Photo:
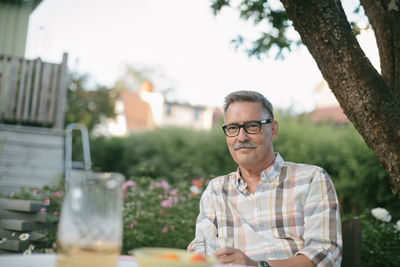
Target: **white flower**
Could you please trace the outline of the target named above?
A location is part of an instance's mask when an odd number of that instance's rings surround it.
[[[193,195],[197,195],[201,194],[202,190],[200,189],[196,186],[192,185],[190,188],[190,190]]]
[[[398,220],[395,225],[394,227],[395,227],[397,231],[400,231],[400,220]]]
[[[11,237],[14,237],[16,234],[14,231],[11,235]]]
[[[23,254],[25,256],[31,255],[32,253],[32,251],[28,249],[24,251]]]
[[[377,219],[386,222],[390,222],[391,218],[392,218],[388,211],[387,210],[383,208],[378,207],[371,210],[372,215]]]
[[[29,239],[29,234],[28,233],[24,233],[20,235],[19,238],[20,240],[24,241],[28,239]]]
[[[389,12],[390,10],[399,11],[399,7],[397,5],[396,0],[391,0],[388,5]]]
[[[28,250],[32,251],[33,249],[34,251],[34,245],[31,244],[28,248]]]
[[[3,242],[7,241],[7,238],[3,238],[1,239],[0,240],[0,244],[5,243]]]

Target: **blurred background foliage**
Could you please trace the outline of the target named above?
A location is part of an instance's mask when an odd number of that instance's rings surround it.
[[[341,204],[342,213],[357,215],[375,207],[386,207],[396,219],[400,217],[400,202],[390,191],[389,180],[385,171],[380,165],[375,155],[367,146],[361,137],[351,124],[341,125],[335,125],[331,123],[315,124],[305,116],[295,116],[286,111],[277,114],[279,125],[279,133],[274,145],[276,151],[280,153],[286,161],[313,164],[320,166],[327,170],[335,184]],[[99,171],[110,171],[123,173],[127,177],[139,177],[144,176],[164,179],[173,184],[201,177],[208,179],[234,171],[237,167],[229,153],[222,130],[218,127],[209,132],[178,128],[172,128],[158,129],[154,131],[135,133],[125,137],[98,137],[91,140],[92,157],[94,168]]]
[[[117,96],[114,90],[100,85],[94,84],[90,86],[90,75],[73,72],[69,73],[67,89],[67,109],[65,113],[65,127],[70,123],[80,123],[85,125],[90,132],[94,128],[96,124],[101,123],[104,118],[115,118],[115,103]]]
[[[235,169],[234,163],[230,157],[228,149],[225,144],[225,139],[222,132],[215,130],[209,132],[175,128],[166,128],[153,131],[136,133],[124,138],[116,137],[109,138],[101,137],[92,140],[92,153],[94,168],[98,168],[102,171],[115,171],[122,172],[126,177],[135,176],[144,176],[164,178],[172,183],[179,182],[185,179],[201,177],[205,177],[209,178],[229,172]]]

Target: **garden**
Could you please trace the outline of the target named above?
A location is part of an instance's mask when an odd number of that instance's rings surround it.
[[[193,238],[201,193],[213,177],[235,171],[237,167],[231,158],[225,143],[225,138],[220,127],[209,131],[199,131],[177,128],[164,128],[148,132],[134,133],[127,137],[98,137],[91,140],[93,168],[98,171],[123,173],[126,178],[124,185],[124,225],[123,254],[137,247],[166,247],[185,248]],[[277,116],[279,123],[279,134],[275,144],[275,151],[279,152],[285,160],[313,164],[323,167],[330,175],[335,185],[341,206],[342,219],[357,217],[362,221],[362,239],[361,258],[363,266],[395,266],[400,260],[400,201],[391,193],[388,176],[374,154],[367,146],[352,125],[314,124],[306,117],[295,117],[281,111]],[[60,184],[43,188],[26,188],[21,192],[7,197],[40,200],[47,205],[43,210],[51,221],[57,222],[60,211],[64,185],[61,179]],[[55,232],[47,230],[45,234],[47,246],[56,249]]]

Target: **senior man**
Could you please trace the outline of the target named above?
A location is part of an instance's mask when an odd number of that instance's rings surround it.
[[[200,211],[196,224],[196,237],[188,246],[189,250],[204,251],[204,240],[211,238],[233,238],[233,247],[221,247],[215,254],[221,264],[236,264],[252,266],[270,266],[274,267],[285,266],[340,266],[342,242],[339,206],[335,188],[329,176],[325,170],[317,166],[287,162],[274,150],[273,143],[278,133],[278,123],[274,118],[272,104],[261,94],[254,91],[236,91],[225,97],[224,112],[225,123],[222,128],[226,136],[226,141],[232,158],[238,165],[237,171],[226,175],[217,177],[210,181],[200,200]]]

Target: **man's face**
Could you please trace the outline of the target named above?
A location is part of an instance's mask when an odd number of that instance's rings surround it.
[[[228,147],[234,161],[242,168],[255,171],[261,171],[267,168],[274,157],[273,141],[275,140],[278,132],[278,125],[276,121],[274,121],[270,124],[262,124],[260,132],[256,134],[247,134],[242,127],[238,135],[234,137],[226,137]],[[225,114],[225,124],[228,125],[233,123],[238,124],[243,124],[250,121],[258,121],[266,119],[270,119],[270,116],[261,103],[255,102],[235,102],[230,104]],[[249,143],[254,144],[249,147],[245,147],[237,148],[243,143]]]

